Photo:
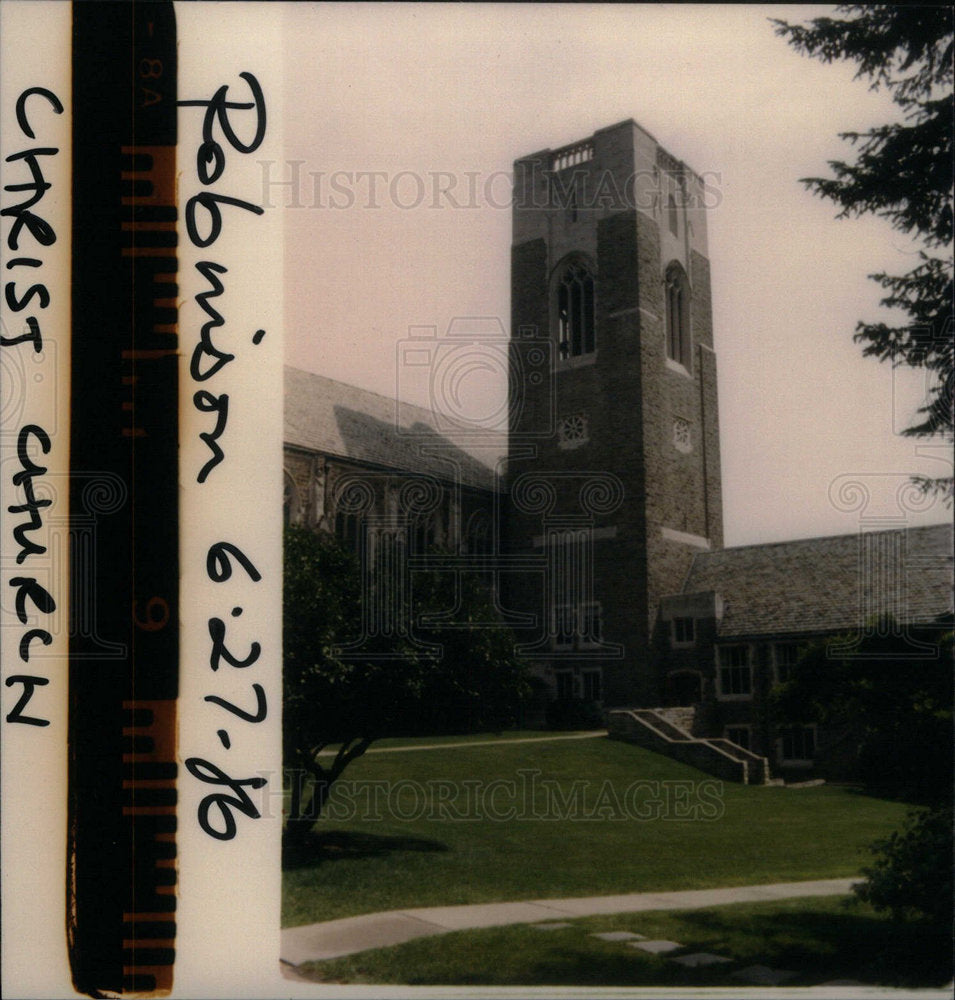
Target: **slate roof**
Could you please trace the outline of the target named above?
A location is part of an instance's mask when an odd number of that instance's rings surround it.
[[[284,440],[287,445],[389,469],[421,473],[487,490],[496,489],[494,464],[507,455],[507,434],[498,431],[455,426],[430,410],[408,404],[322,376],[286,366],[284,370]]]
[[[843,631],[860,626],[873,615],[891,611],[899,621],[928,622],[952,611],[953,533],[950,523],[925,527],[818,538],[724,549],[696,554],[683,589],[684,594],[715,590],[723,600],[723,616],[717,627],[719,638]]]

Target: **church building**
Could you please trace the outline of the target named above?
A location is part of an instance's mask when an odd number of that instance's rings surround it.
[[[561,149],[536,151],[514,163],[511,330],[494,329],[493,320],[417,346],[418,364],[445,364],[450,354],[504,346],[509,374],[507,426],[475,426],[437,409],[418,408],[294,369],[286,369],[285,519],[335,533],[359,554],[364,571],[412,581],[415,568],[484,573],[524,655],[555,699],[583,699],[604,709],[612,732],[738,780],[766,780],[771,772],[810,768],[829,738],[809,727],[771,725],[764,710],[769,690],[786,675],[801,642],[862,627],[867,617],[890,612],[910,626],[951,619],[951,528],[939,526],[723,549],[717,359],[714,350],[704,181],[631,119]],[[367,627],[413,630],[414,624],[385,616]],[[909,565],[919,567],[911,592],[884,586],[889,577],[905,589]]]

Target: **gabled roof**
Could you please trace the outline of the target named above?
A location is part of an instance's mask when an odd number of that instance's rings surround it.
[[[457,425],[430,410],[397,401],[381,395],[286,365],[284,372],[284,440],[286,445],[398,471],[425,474],[487,490],[497,489],[494,466],[506,456],[507,433]]]
[[[939,525],[748,546],[696,554],[682,592],[689,594],[713,590],[722,597],[723,617],[718,623],[719,638],[843,631],[859,627],[875,615],[889,613],[902,622],[930,622],[952,612],[952,525]]]

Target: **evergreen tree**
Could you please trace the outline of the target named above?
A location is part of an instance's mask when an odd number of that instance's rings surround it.
[[[871,89],[885,88],[901,111],[901,120],[861,132],[840,133],[856,150],[855,162],[830,161],[833,177],[802,179],[809,190],[840,205],[839,218],[872,213],[888,220],[893,227],[921,242],[918,265],[903,275],[881,273],[870,275],[886,292],[881,304],[904,313],[903,323],[859,321],[854,339],[864,345],[863,354],[894,364],[926,369],[933,375],[933,387],[916,421],[904,433],[915,437],[953,436],[953,263],[951,250],[953,235],[953,11],[952,6],[844,5],[837,8],[838,17],[819,17],[802,26],[773,19],[778,34],[786,38],[798,51],[826,62],[844,59],[858,64],[856,78],[868,78]],[[950,507],[953,495],[953,478],[918,478],[923,489],[941,494]]]

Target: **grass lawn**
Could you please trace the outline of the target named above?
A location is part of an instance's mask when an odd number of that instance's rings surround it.
[[[746,987],[731,973],[747,966],[762,965],[798,973],[784,985],[807,986],[839,979],[853,979],[868,984],[941,987],[951,978],[951,942],[945,928],[934,934],[910,925],[899,928],[861,904],[846,905],[844,896],[767,903],[743,904],[694,911],[641,913],[572,920],[571,927],[544,932],[525,925],[452,933],[300,967],[299,971],[318,982],[517,986],[532,985],[594,986],[731,987],[741,991]],[[675,955],[704,951],[733,959],[730,964],[688,969],[667,960],[670,956],[649,955],[620,942],[606,942],[588,936],[593,932],[629,930],[653,939],[671,940],[686,947]]]
[[[328,814],[316,823],[310,841],[284,857],[283,926],[290,926],[403,907],[700,888],[853,876],[869,859],[867,845],[900,825],[907,807],[834,786],[803,788],[750,787],[717,781],[692,768],[624,743],[598,739],[468,747],[404,753],[368,754],[351,765],[333,792]]]
[[[383,750],[422,748],[445,745],[495,743],[504,740],[519,740],[523,742],[542,739],[572,739],[592,731],[571,731],[549,732],[522,730],[506,730],[496,733],[475,733],[459,735],[445,735],[423,738],[399,737],[382,739],[374,742],[368,752],[372,753]],[[322,752],[327,755],[333,754],[337,747]]]

